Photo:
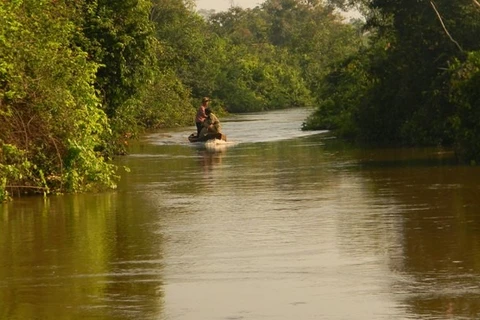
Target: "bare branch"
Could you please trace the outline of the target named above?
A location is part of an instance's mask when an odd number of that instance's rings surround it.
[[[49,137],[53,144],[56,150],[59,163],[60,167],[60,175],[64,176],[63,175],[63,162],[62,158],[61,153],[54,138],[50,135],[47,137]],[[61,182],[61,189],[63,189],[63,182]]]
[[[430,1],[430,3],[436,13],[437,17],[438,17],[441,24],[445,32],[451,41],[456,44],[456,45],[461,52],[463,52],[463,50],[457,41],[451,36],[444,23],[439,12],[438,11],[433,1]],[[477,0],[473,0],[475,1]]]
[[[41,190],[48,191],[48,188],[44,187],[36,186],[31,186],[13,185],[6,185],[5,188],[14,189],[30,189]]]
[[[480,7],[480,2],[479,2],[476,0],[472,0],[476,5]]]

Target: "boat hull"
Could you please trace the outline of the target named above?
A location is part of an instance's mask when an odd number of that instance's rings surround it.
[[[219,140],[227,141],[226,135],[225,135],[221,133],[209,133],[206,135],[199,138],[200,137],[197,137],[195,133],[192,133],[188,138],[189,141],[193,143],[196,142],[204,142],[210,140],[218,139]]]

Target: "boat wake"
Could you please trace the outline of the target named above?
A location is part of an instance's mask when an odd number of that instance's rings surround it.
[[[212,139],[202,143],[207,150],[221,150],[226,148],[230,146],[233,146],[237,143],[222,140],[218,139]]]
[[[150,144],[159,145],[181,145],[190,144],[194,147],[199,148],[206,148],[210,150],[215,150],[246,143],[270,142],[275,141],[293,139],[322,133],[327,131],[301,131],[302,122],[308,115],[310,111],[306,109],[289,109],[291,110],[271,111],[267,112],[237,115],[233,115],[222,121],[222,129],[229,135],[223,141],[219,139],[212,139],[209,141],[198,142],[191,138],[193,135],[187,136],[196,128],[190,127],[171,129],[150,134],[145,137]],[[190,139],[185,139],[185,136],[190,137]],[[233,138],[235,142],[230,141]]]

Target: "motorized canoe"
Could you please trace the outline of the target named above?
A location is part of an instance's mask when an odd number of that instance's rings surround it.
[[[201,137],[197,137],[196,133],[192,133],[188,138],[189,141],[193,143],[196,142],[204,142],[210,140],[218,139],[219,140],[227,141],[227,136],[221,133],[209,133],[206,135]]]

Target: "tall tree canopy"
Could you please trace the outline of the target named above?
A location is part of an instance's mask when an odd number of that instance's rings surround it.
[[[369,44],[343,63],[327,77],[327,85],[323,93],[324,99],[316,113],[307,122],[307,127],[339,129],[343,134],[363,140],[384,144],[429,145],[452,145],[456,147],[457,155],[464,160],[479,160],[480,150],[472,138],[478,131],[478,101],[472,93],[471,88],[478,79],[478,57],[480,45],[477,35],[480,30],[480,8],[475,0],[449,1],[442,0],[426,1],[372,0],[368,2],[353,0],[349,2],[341,1],[341,5],[358,5],[368,9],[366,26],[369,33]],[[339,89],[349,94],[342,95]]]
[[[196,107],[202,96],[211,96],[216,111],[245,112],[316,105],[317,109],[306,122],[305,128],[325,128],[335,130],[341,135],[374,143],[420,145],[440,144],[454,146],[460,159],[476,161],[480,160],[480,143],[478,139],[480,119],[478,87],[480,64],[480,6],[476,0],[447,1],[385,0],[268,0],[253,9],[232,8],[224,13],[209,12],[207,18],[199,15],[192,0],[17,0],[0,2],[0,125],[0,202],[12,194],[27,192],[70,192],[115,186],[116,168],[108,163],[111,156],[124,152],[126,139],[146,129],[192,124]],[[365,14],[366,22],[346,23],[334,8],[355,8]]]

